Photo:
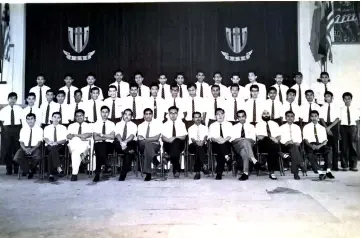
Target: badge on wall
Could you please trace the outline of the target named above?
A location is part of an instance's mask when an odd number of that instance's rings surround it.
[[[236,54],[238,54],[242,52],[245,47],[247,43],[247,37],[248,33],[247,31],[247,27],[242,28],[242,32],[241,32],[239,27],[229,28],[225,27],[226,33],[226,38],[228,45],[232,51]],[[243,61],[248,60],[251,56],[253,50],[249,50],[244,56],[230,56],[229,53],[221,51],[226,60],[233,61]]]
[[[74,27],[68,27],[68,40],[70,45],[75,52],[80,54],[86,47],[88,43],[89,39],[89,26],[85,27],[78,27],[72,28]],[[64,50],[63,51],[67,59],[74,61],[81,61],[90,60],[91,58],[95,52],[95,50],[90,52],[85,55],[75,56]]]

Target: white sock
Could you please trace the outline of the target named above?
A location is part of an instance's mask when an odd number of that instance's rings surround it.
[[[57,169],[58,173],[62,172],[62,170],[59,166]]]
[[[331,172],[331,169],[329,168],[327,168],[326,172]]]
[[[242,172],[247,175],[248,175],[248,172]]]
[[[318,172],[317,170],[318,174],[325,174],[324,171],[318,170]]]
[[[254,157],[250,159],[253,160],[251,161],[255,164],[257,161]]]

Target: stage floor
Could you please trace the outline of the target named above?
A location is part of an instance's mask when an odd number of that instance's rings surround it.
[[[266,174],[259,177],[253,174],[247,182],[240,182],[228,173],[221,182],[209,177],[202,176],[202,180],[194,181],[191,174],[188,179],[181,175],[181,179],[170,178],[166,181],[143,182],[141,178],[136,178],[132,172],[125,182],[118,182],[116,178],[94,184],[83,174],[77,182],[61,180],[55,183],[40,183],[38,179],[29,180],[24,176],[19,182],[16,176],[5,176],[5,168],[0,166],[0,237],[29,237],[33,238],[52,237],[56,238],[83,237],[100,237],[161,238],[220,237],[303,237],[325,237],[329,238],[346,237],[359,237],[360,201],[360,172],[334,172],[336,179],[332,180],[318,181],[318,176],[310,172],[299,181],[295,181],[289,172],[277,181],[271,181]]]

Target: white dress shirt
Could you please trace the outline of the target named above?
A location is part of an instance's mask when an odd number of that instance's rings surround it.
[[[209,126],[209,130],[208,137],[211,138],[217,138],[221,137],[220,132],[220,128],[222,127],[223,138],[230,137],[232,138],[233,132],[233,124],[227,121],[222,121],[224,122],[220,123],[217,121],[216,121]],[[223,126],[220,126],[221,125]]]
[[[246,98],[247,99],[249,98],[245,95],[248,94],[249,94],[249,90],[248,93],[245,88],[246,87],[244,87],[240,85],[238,85],[239,87],[239,92],[237,96],[237,98],[243,99],[243,102]],[[231,99],[233,98],[231,92],[231,86],[229,86],[228,89],[228,95],[226,99],[227,100]]]
[[[88,97],[89,99],[89,92],[90,88],[96,87],[99,88],[99,94],[98,98],[99,100],[103,100],[104,99],[102,89],[99,87],[94,85],[90,86],[88,85],[86,86],[82,88],[81,87],[82,95],[82,100],[85,102],[89,100]],[[90,100],[92,100],[91,98]]]
[[[336,118],[340,118],[340,106],[332,102],[333,103],[326,103],[321,107],[320,108],[319,114],[319,118],[322,118],[327,124],[327,116],[329,104],[330,106],[330,122],[332,123]]]
[[[122,99],[122,112],[126,109],[131,109],[133,112],[133,117],[136,112],[135,117],[135,119],[143,119],[144,103],[145,98],[150,98],[141,96],[143,97],[136,96],[135,99],[135,112],[133,110],[133,98],[132,96],[128,96]],[[143,96],[143,91],[142,94]]]
[[[288,86],[284,85],[283,84],[279,85],[277,83],[273,85],[272,86],[276,88],[277,92],[275,100],[276,98],[276,100],[280,100],[279,97],[279,89],[281,90],[282,98],[282,102],[285,102],[287,97],[287,91],[289,88]]]
[[[22,109],[23,116],[22,117],[22,123],[23,127],[28,126],[28,125],[26,121],[26,117],[30,112],[31,111],[36,116],[36,120],[35,124],[39,126],[41,125],[42,117],[42,112],[40,108],[33,106],[32,108],[32,110],[30,106],[28,106]]]
[[[164,120],[164,116],[167,111],[168,113],[168,109],[166,106],[166,101],[159,97],[153,98],[155,97],[150,97],[145,99],[144,100],[144,109],[149,108],[153,110],[153,119],[161,122]],[[157,114],[155,119],[155,103],[156,104],[157,111],[156,109]],[[158,94],[159,96],[159,91]],[[168,98],[167,100],[169,100]]]
[[[61,107],[61,114],[62,118],[61,122],[63,122],[60,124],[68,124],[69,122],[69,120],[73,120],[74,118],[74,114],[72,114],[71,108],[72,110],[72,106],[71,104],[67,104],[64,102],[63,104],[59,104],[59,112]]]
[[[68,134],[78,134],[80,125],[78,122],[75,122],[69,125],[67,130]],[[94,132],[93,131],[93,127],[92,124],[84,122],[81,125],[81,134],[90,133]]]
[[[149,87],[144,85],[143,83],[139,88],[138,91],[138,97],[139,95],[139,91],[141,91],[141,96],[139,97],[146,98],[150,97],[150,89]]]
[[[121,81],[118,85],[118,83],[116,80],[115,82],[109,85],[109,86],[114,85],[112,86],[116,86],[118,92],[119,88],[120,88],[120,97],[123,98],[128,96],[129,94],[129,83],[127,82]],[[117,86],[121,85],[120,86],[120,87]],[[118,93],[117,94],[118,96]]]
[[[281,102],[276,98],[274,101],[274,119],[277,119],[281,117],[282,115],[282,106],[283,106]],[[271,117],[272,111],[272,101],[271,99],[267,99],[265,102],[264,109],[267,109],[269,112]],[[286,101],[285,99],[284,102]]]
[[[46,100],[41,106],[42,117],[41,122],[41,123],[46,124],[50,124],[50,120],[52,119],[52,114],[55,112],[59,112],[59,104],[53,101],[52,100],[49,104]],[[48,104],[49,106],[49,117],[47,122],[45,121],[46,119],[46,115]]]
[[[248,83],[245,87],[246,94],[245,95],[245,99],[247,99],[251,98],[250,93],[250,87],[253,85],[257,85],[259,87],[259,91],[258,98],[263,99],[261,100],[266,100],[267,94],[266,88],[264,84],[256,82],[254,83]]]
[[[97,133],[102,134],[103,124],[104,126],[104,122],[101,118],[96,122],[92,124],[94,134],[95,133]],[[115,125],[112,121],[108,120],[106,120],[105,123],[105,131],[107,135],[112,134],[110,133],[115,132]],[[111,140],[107,139],[106,142],[109,142],[111,143],[115,140]],[[102,142],[100,141],[95,141],[95,143]]]
[[[198,125],[194,124],[192,126],[188,128],[189,142],[190,145],[192,143],[192,139],[197,140],[201,140],[202,142],[207,135],[208,137],[208,128],[204,125],[201,124],[197,126]],[[198,137],[199,135],[199,139]]]
[[[40,92],[40,87],[38,85],[33,87],[28,91],[31,92],[35,93],[36,97],[36,99],[34,103],[34,107],[38,107],[39,109]],[[47,101],[46,96],[46,91],[50,89],[51,88],[45,85],[44,84],[41,88],[42,98],[42,104],[46,102]]]
[[[262,121],[262,114],[265,109],[265,100],[263,100],[259,98],[257,98],[256,101],[256,122],[258,122]],[[247,122],[253,122],[253,113],[254,99],[249,99],[244,103],[246,104]]]
[[[201,83],[197,81],[196,83],[195,83],[197,87],[196,94],[196,95],[200,97],[201,96],[200,89],[201,91],[201,86],[202,84],[203,90],[203,98],[213,98],[212,94],[211,93],[211,89],[209,84],[204,82],[201,84]]]
[[[183,99],[189,97],[189,94],[187,89],[187,85],[183,84],[179,86],[178,84],[179,90],[178,97],[180,97],[181,93],[180,95],[180,90],[182,87],[182,95],[181,99]]]
[[[301,106],[304,102],[308,102],[307,101],[305,94],[305,91],[309,89],[310,88],[305,85],[306,84],[302,84],[299,86],[296,82],[296,84],[291,87],[291,88],[296,90],[296,94],[295,101],[297,104],[298,106],[298,101],[300,96],[301,98]],[[301,92],[299,92],[299,88],[301,88]]]
[[[309,122],[311,123],[306,124],[303,129],[303,137],[306,141],[307,139],[309,143],[316,142],[314,127],[315,124],[313,122]],[[318,122],[316,125],[317,136],[319,141],[319,143],[321,143],[327,140],[327,135],[326,128],[321,125]]]
[[[301,104],[300,110],[301,108],[301,117],[303,120],[303,122],[309,122],[309,112],[310,104],[309,102],[305,102],[302,106]],[[311,110],[315,110],[319,112],[320,114],[320,106],[314,102],[312,102],[311,105]]]
[[[68,97],[70,97],[70,104],[75,102],[74,93],[74,92],[79,89],[78,88],[72,85],[71,85],[69,89],[67,86],[64,86],[62,87],[58,90],[62,90],[64,91],[66,95],[65,98],[64,102],[66,105],[68,101]]]
[[[57,141],[59,141],[66,140],[67,134],[68,136],[67,128],[64,126],[60,124],[59,124],[56,126],[52,125],[54,124],[52,124],[47,126],[44,129],[44,139],[46,138],[54,142],[54,133],[55,127],[56,127],[56,131]]]
[[[124,130],[126,124],[127,125],[127,129],[126,138],[127,138],[132,135],[134,136],[134,139],[132,140],[136,140],[137,131],[137,127],[136,124],[131,121],[127,122],[127,123],[123,120],[117,123],[116,122],[115,131],[115,136],[120,135],[122,138]]]
[[[259,121],[256,125],[256,135],[259,136],[264,136],[268,137],[267,132],[266,122],[262,120],[263,121]],[[268,120],[269,129],[270,127],[271,137],[275,138],[281,135],[280,129],[278,124],[275,122],[270,120],[269,122]]]
[[[325,84],[318,82],[313,84],[312,85],[311,89],[314,91],[315,99],[315,101],[316,99],[318,104],[323,104],[325,103],[324,98],[325,88]],[[333,84],[329,82],[329,83],[326,84],[327,86],[327,90],[332,92],[334,97],[335,102],[339,103],[339,101],[342,95],[339,94],[338,92],[339,92],[338,88],[333,85]]]
[[[92,99],[93,100],[88,100],[84,102],[85,113],[85,117],[87,118],[89,122],[95,122],[94,113],[94,100]],[[99,99],[95,100],[96,110],[97,120],[101,120],[101,107],[105,105],[104,101],[103,101],[98,98]]]
[[[184,116],[184,114],[183,114],[185,106],[184,105],[184,98],[185,97],[181,98],[179,96],[175,98],[172,97],[166,100],[165,106],[166,114],[167,112],[166,118],[169,119],[168,109],[172,106],[174,106],[174,99],[175,101],[176,107],[179,109],[178,114],[178,119],[182,119]],[[187,94],[189,93],[187,92],[186,92]]]
[[[294,120],[295,122],[299,121],[299,118],[303,118],[301,111],[301,109],[298,105],[298,104],[295,99],[291,104],[287,101],[284,102],[281,109],[281,115],[283,119],[284,123],[286,120],[285,112],[290,111],[291,106],[292,108],[292,110],[295,115]]]
[[[0,121],[3,121],[3,126],[6,126],[11,125],[11,110],[12,110],[10,105],[8,105],[6,106],[0,110]],[[13,106],[14,116],[14,125],[21,125],[21,121],[23,118],[23,114],[22,109],[20,106],[16,105]]]
[[[350,114],[350,121],[351,121],[350,125],[356,126],[356,121],[359,120],[360,120],[360,109],[352,104],[351,104],[349,108]],[[347,107],[344,105],[343,105],[340,110],[340,115],[341,125],[348,125],[347,112]]]
[[[244,100],[243,97],[238,96],[237,98],[230,97],[226,99],[226,102],[224,110],[225,110],[225,120],[230,121],[235,121],[238,120],[234,118],[234,114],[239,110],[246,110],[246,105]],[[236,110],[235,107],[235,100],[237,105],[236,106]]]
[[[291,140],[295,143],[301,143],[302,141],[302,136],[300,127],[294,123],[292,124],[284,123],[280,128],[281,136],[281,140],[279,141],[283,144],[287,144],[285,143]]]
[[[227,103],[225,99],[223,97],[219,97],[215,98],[213,96],[211,97],[206,99],[207,103],[205,106],[206,108],[207,106],[207,119],[215,120],[215,99],[217,103],[217,108],[222,108],[224,111],[227,106]]]
[[[213,85],[218,85],[220,88],[220,97],[224,99],[225,99],[230,96],[229,90],[225,85],[221,84],[215,84]],[[210,93],[211,91],[211,86],[210,88]],[[212,97],[213,99],[213,96]]]
[[[20,133],[19,142],[23,142],[26,147],[28,147],[29,145],[30,135],[31,133],[31,142],[30,146],[32,147],[36,146],[37,144],[43,140],[43,129],[40,127],[36,125],[35,124],[33,128],[28,127],[30,126],[22,127],[22,130],[21,128]],[[31,130],[32,128],[32,132]]]
[[[169,86],[169,84],[163,84],[165,85],[159,84],[159,89],[158,91],[157,98],[162,98],[162,90],[164,87],[164,96],[165,96],[164,100],[169,100],[167,99],[171,98],[170,84]]]
[[[256,139],[256,131],[254,126],[253,125],[246,122],[247,123],[241,124],[240,122],[234,125],[233,124],[232,137],[232,141],[236,139],[241,138],[242,130],[242,126],[243,126],[245,133],[245,138],[247,139],[251,139],[255,141]]]
[[[167,120],[162,126],[162,132],[161,134],[167,138],[172,138],[173,126],[173,121],[171,120]],[[175,121],[176,137],[180,136],[184,136],[187,135],[187,131],[184,123],[180,120],[177,120]]]
[[[115,100],[115,109],[114,107],[115,113],[115,118],[121,118],[122,116],[122,108],[123,108],[122,104],[123,100],[120,98],[116,97]],[[104,104],[109,107],[110,110],[108,118],[110,119],[112,117],[113,103],[113,98],[109,97],[104,100]]]
[[[138,125],[137,132],[138,136],[144,136],[142,137],[146,138],[146,135],[148,126],[149,124],[149,137],[153,137],[158,135],[161,134],[163,122],[162,124],[160,120],[154,120],[154,119],[149,122],[145,121]]]
[[[203,113],[207,111],[206,104],[208,100],[208,99],[201,98],[197,96],[193,98],[191,97],[187,97],[183,99],[183,112],[187,112],[187,116],[186,116],[185,120],[190,121],[192,120],[192,100],[194,100],[194,111],[199,111],[197,112]],[[183,115],[182,116],[183,118]],[[202,116],[203,118],[203,115]]]
[[[75,114],[77,103],[75,102],[71,104],[70,104],[68,108],[69,112],[69,116],[71,121],[74,121],[75,119]],[[78,103],[78,109],[77,107],[78,111],[80,109],[84,110],[85,114],[84,113],[84,117],[87,117],[87,113],[85,107],[85,103],[81,101],[81,102]]]

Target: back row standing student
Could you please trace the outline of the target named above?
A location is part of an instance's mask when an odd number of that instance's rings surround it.
[[[187,90],[187,85],[184,84],[184,74],[182,73],[177,73],[176,76],[175,80],[179,88],[179,95],[178,93],[179,98],[183,99],[189,97]]]
[[[22,121],[22,125],[23,127],[28,126],[28,124],[26,118],[29,113],[33,113],[34,114],[36,118],[35,123],[37,126],[41,126],[41,124],[42,110],[35,106],[36,96],[34,92],[30,92],[32,93],[29,93],[26,99],[27,105],[28,106],[22,109],[23,114]]]
[[[205,78],[205,76],[204,72],[199,70],[196,75],[197,82],[196,80],[197,90],[197,95],[202,98],[210,98],[212,97],[210,85],[208,83],[204,82]]]
[[[160,73],[158,78],[159,84],[158,83],[159,94],[158,92],[157,97],[162,99],[165,100],[170,99],[171,97],[170,89],[170,85],[165,82],[167,82],[167,78],[165,74],[164,73]]]
[[[256,73],[255,71],[249,71],[248,74],[248,78],[250,82],[245,87],[246,96],[245,99],[247,99],[251,98],[251,95],[249,94],[251,87],[251,86],[255,85],[258,86],[259,95],[257,96],[262,100],[266,100],[267,94],[266,87],[264,84],[256,82],[257,78]]]
[[[293,89],[294,89],[296,93],[295,92],[296,99],[295,99],[298,106],[301,106],[305,101],[306,103],[305,90],[306,92],[306,87],[307,86],[303,85],[302,86],[303,76],[301,72],[297,72],[294,77],[295,82],[297,82],[290,88]]]
[[[109,85],[110,86],[115,86],[117,91],[116,96],[119,98],[123,98],[128,96],[129,94],[129,83],[122,80],[124,76],[122,70],[119,69],[114,72],[114,76],[115,82]]]
[[[65,85],[58,90],[60,91],[64,91],[65,93],[65,104],[69,105],[73,103],[74,103],[74,96],[73,96],[75,91],[79,89],[78,88],[72,85],[74,80],[71,74],[66,74],[64,79]]]
[[[237,123],[238,122],[238,118],[237,113],[239,110],[245,110],[246,105],[244,100],[242,96],[238,96],[240,95],[240,88],[241,88],[237,83],[233,83],[229,88],[230,88],[230,97],[227,98],[225,106],[226,115],[225,116],[227,121],[229,121],[233,124]]]
[[[31,92],[35,93],[36,97],[35,106],[36,107],[40,108],[42,104],[46,101],[46,92],[51,88],[43,84],[46,82],[45,77],[43,74],[39,74],[37,77],[36,82],[37,80],[37,86],[32,87],[29,92]]]
[[[22,108],[16,104],[18,96],[15,92],[8,93],[8,105],[0,110],[0,120],[2,124],[1,143],[1,159],[5,162],[6,166],[6,175],[11,175],[13,171],[16,175],[18,172],[18,166],[13,160],[13,154],[20,148],[19,141],[19,135],[21,128],[21,121],[23,116],[22,113]]]
[[[276,98],[278,100],[282,103],[286,100],[286,94],[289,87],[283,84],[282,85],[283,80],[283,76],[282,73],[276,73],[275,79],[276,83],[276,84],[273,85],[274,89],[275,87],[277,91]]]
[[[231,86],[228,87],[228,91],[229,95],[226,99],[233,97],[231,92],[232,86],[233,85],[235,84],[238,85],[238,89],[239,93],[237,95],[237,99],[238,97],[244,101],[246,97],[244,96],[249,92],[246,92],[245,88],[239,84],[240,80],[240,76],[239,73],[232,73],[231,80],[232,84]]]
[[[330,82],[329,74],[326,72],[321,72],[320,75],[320,79],[317,80],[319,81],[311,85],[313,87],[310,87],[314,90],[315,98],[315,102],[320,105],[322,105],[325,103],[324,98],[324,93],[327,91],[332,91],[336,98],[338,98],[337,91],[338,91]]]
[[[83,97],[83,101],[91,100],[91,93],[92,93],[91,89],[95,87],[97,87],[99,90],[99,99],[102,100],[104,99],[102,91],[99,87],[95,86],[94,84],[96,80],[95,74],[91,73],[88,73],[86,80],[88,85],[82,88],[81,89]]]
[[[214,85],[218,85],[220,89],[219,97],[225,99],[229,95],[229,91],[227,87],[226,86],[222,84],[222,77],[221,72],[217,72],[213,73],[213,75]]]
[[[148,98],[150,95],[150,91],[149,87],[143,84],[144,77],[142,73],[140,72],[138,72],[134,74],[134,78],[135,82],[138,86],[138,96],[144,98]]]

